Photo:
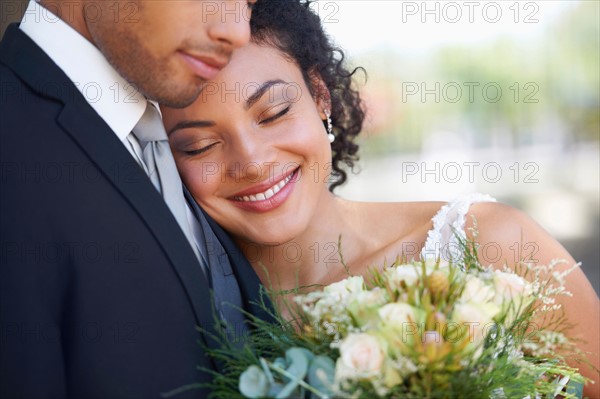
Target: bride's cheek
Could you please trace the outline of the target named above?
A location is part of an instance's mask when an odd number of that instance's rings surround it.
[[[204,191],[206,187],[207,178],[203,173],[201,167],[193,162],[179,161],[177,165],[182,181],[198,201],[200,196],[204,197]]]

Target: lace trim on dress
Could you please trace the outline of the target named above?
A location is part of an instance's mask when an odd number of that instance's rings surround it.
[[[430,259],[440,259],[448,261],[459,258],[461,252],[458,237],[462,240],[466,239],[466,233],[464,229],[466,215],[470,207],[473,203],[484,202],[495,202],[496,200],[489,195],[477,193],[471,193],[457,198],[443,206],[432,219],[433,227],[428,233],[426,241],[421,253],[421,258],[425,260]]]

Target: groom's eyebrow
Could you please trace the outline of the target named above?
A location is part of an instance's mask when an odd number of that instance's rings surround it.
[[[215,125],[215,122],[211,121],[199,120],[185,120],[179,122],[166,133],[169,137],[174,131],[189,128],[200,128],[211,127]]]
[[[274,80],[270,80],[266,81],[260,85],[256,92],[249,96],[246,101],[245,108],[247,110],[254,104],[273,86],[277,84],[283,84],[287,83],[280,79],[276,79]]]

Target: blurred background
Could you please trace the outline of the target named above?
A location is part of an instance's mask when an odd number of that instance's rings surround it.
[[[485,193],[525,211],[563,244],[583,267],[596,289],[600,293],[600,159],[600,41],[598,1],[377,1],[322,1],[314,5],[331,36],[346,51],[353,65],[366,67],[368,77],[357,80],[367,102],[368,122],[361,138],[361,158],[355,175],[337,193],[356,200],[389,201],[450,200],[461,194],[476,192]]]
[[[599,2],[570,0],[518,1],[428,1],[321,0],[313,5],[331,36],[346,52],[353,65],[366,67],[368,80],[359,75],[358,84],[364,95],[368,110],[367,125],[360,139],[361,149],[357,175],[351,175],[348,184],[337,191],[341,196],[358,200],[394,201],[450,200],[461,194],[476,192],[485,193],[525,211],[561,242],[583,266],[596,291],[600,293],[600,59]],[[1,3],[0,33],[4,32],[8,23],[20,20],[28,1],[12,0]]]

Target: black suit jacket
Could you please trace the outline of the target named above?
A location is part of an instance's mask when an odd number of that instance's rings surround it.
[[[209,295],[209,283],[186,239],[168,208],[147,177],[116,136],[88,104],[69,79],[43,51],[14,25],[8,28],[0,47],[0,220],[1,224],[0,285],[0,398],[156,398],[162,393],[190,383],[205,381],[211,377],[196,367],[214,368],[212,360],[206,357],[197,341],[207,344],[195,327],[211,328],[214,316]],[[230,257],[234,271],[243,273],[247,281],[240,281],[244,295],[258,288],[257,279],[244,257]],[[226,249],[235,247],[226,234],[219,230],[218,235]],[[195,390],[180,396],[203,398],[207,392]]]

